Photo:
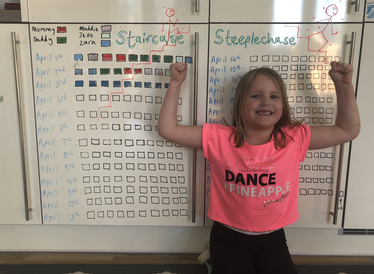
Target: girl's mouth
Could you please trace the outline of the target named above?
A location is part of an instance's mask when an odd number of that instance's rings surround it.
[[[269,115],[273,113],[269,111],[268,111],[257,111],[258,114],[263,115]]]

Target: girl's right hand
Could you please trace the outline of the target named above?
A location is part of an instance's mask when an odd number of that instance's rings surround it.
[[[175,63],[170,65],[170,82],[176,82],[181,83],[185,81],[187,73],[187,63],[182,62],[180,63]]]
[[[158,134],[162,137],[168,140],[187,147],[196,148],[202,148],[202,126],[186,125],[179,125],[177,119],[177,110],[180,92],[183,81],[185,81],[187,73],[187,63],[176,63],[170,65],[170,82],[163,101],[158,120]]]

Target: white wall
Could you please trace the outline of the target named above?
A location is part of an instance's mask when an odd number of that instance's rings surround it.
[[[33,251],[42,252],[50,251],[71,252],[143,252],[166,253],[200,253],[208,247],[209,241],[210,227],[149,227],[141,226],[137,227],[129,226],[69,226],[25,225],[0,225],[0,251],[15,252],[29,252]],[[359,255],[363,256],[374,255],[374,236],[356,236],[338,235],[338,229],[307,229],[287,228],[286,232],[290,252],[295,255]]]

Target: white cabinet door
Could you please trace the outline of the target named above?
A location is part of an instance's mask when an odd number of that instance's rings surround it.
[[[374,208],[372,204],[372,198],[374,191],[374,185],[372,181],[372,177],[373,163],[370,159],[371,153],[374,153],[374,145],[372,141],[374,134],[374,122],[373,118],[374,112],[372,103],[374,99],[372,87],[373,85],[373,69],[374,55],[372,50],[372,46],[374,42],[374,23],[365,23],[364,35],[361,58],[360,73],[357,94],[357,100],[359,108],[361,120],[361,131],[359,137],[352,142],[352,149],[350,163],[344,223],[344,228],[369,229],[374,229]]]
[[[229,3],[225,0],[213,0],[211,3],[211,22],[217,23],[220,22],[292,22],[319,22],[323,23],[330,22],[338,23],[343,22],[362,22],[364,6],[363,1],[357,7],[358,11],[356,11],[356,4],[353,5],[351,0],[347,1],[323,0],[265,0],[259,1],[231,0]]]
[[[29,22],[90,22],[125,23],[129,22],[136,23],[196,23],[207,23],[209,11],[209,0],[159,0],[155,1],[151,0],[109,0],[105,1],[99,0],[82,0],[76,1],[74,0],[60,1],[33,0],[28,2],[29,18]]]
[[[205,117],[206,64],[208,37],[207,25],[191,24],[180,24],[163,26],[156,24],[93,24],[90,30],[82,30],[79,24],[59,24],[31,24],[32,53],[36,112],[37,133],[39,153],[39,166],[41,182],[49,180],[50,184],[41,183],[42,201],[50,205],[43,209],[43,224],[132,225],[163,225],[184,226],[203,225],[203,169],[200,173],[197,198],[193,197],[192,183],[193,175],[193,150],[165,140],[158,135],[157,126],[158,115],[169,81],[171,63],[186,62],[189,67],[188,80],[184,83],[179,102],[178,119],[181,124],[192,124],[194,68],[197,63],[199,71],[198,78],[199,88],[202,92],[199,98],[197,108],[200,125]],[[193,201],[196,201],[196,222],[192,223]],[[200,33],[197,45],[196,33]]]
[[[336,35],[331,35],[330,26],[322,31],[311,24],[212,24],[210,30],[208,89],[207,122],[224,124],[224,120],[230,124],[233,112],[232,106],[236,87],[243,74],[253,68],[268,66],[279,72],[287,87],[288,96],[291,108],[296,118],[303,118],[310,126],[321,125],[329,125],[334,123],[336,112],[336,100],[334,86],[328,75],[330,61],[337,60],[348,62],[349,58],[350,47],[347,43],[351,36],[351,32],[356,32],[356,39],[355,56],[358,56],[359,46],[361,39],[361,25],[351,24],[335,24],[333,30]],[[299,203],[300,219],[292,226],[301,227],[340,227],[342,207],[340,208],[338,226],[333,225],[330,213],[333,209],[336,192],[336,173],[339,148],[331,148],[308,152],[306,159],[300,166],[299,195]],[[209,203],[210,177],[208,164],[206,174],[208,201]],[[344,182],[338,195],[344,197]],[[347,152],[344,156],[343,171],[345,171]],[[314,37],[308,37],[308,31],[315,33]],[[358,57],[354,61],[354,66],[357,67]],[[346,178],[344,173],[341,178]]]
[[[0,97],[0,198],[0,224],[37,224],[41,222],[40,196],[37,169],[35,131],[32,84],[31,77],[30,47],[28,31],[28,25],[1,24],[0,27],[0,46],[1,50],[0,55],[0,80],[1,84]],[[14,32],[17,41],[16,48],[17,52],[19,77],[22,105],[23,118],[24,146],[24,157],[22,157],[21,138],[19,127],[19,117],[17,105],[17,97],[15,69],[15,65],[12,42],[12,32]],[[26,208],[31,209],[29,218],[26,222]],[[27,193],[28,207],[26,204],[25,194],[27,188]],[[24,173],[26,178],[26,189],[24,187]],[[25,164],[25,174],[23,170],[23,160]]]

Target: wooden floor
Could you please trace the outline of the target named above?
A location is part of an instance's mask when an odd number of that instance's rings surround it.
[[[141,253],[0,253],[0,265],[10,265],[14,264],[21,265],[44,264],[199,264],[198,259],[199,254],[175,254],[155,253],[151,254]],[[296,265],[374,265],[374,257],[319,256],[293,256],[293,259]]]

